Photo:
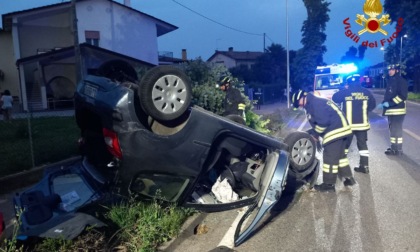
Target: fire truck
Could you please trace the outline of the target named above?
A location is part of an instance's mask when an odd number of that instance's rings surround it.
[[[334,64],[323,66],[318,66],[315,71],[314,86],[314,91],[315,95],[329,99],[331,99],[332,95],[344,87],[346,77],[351,74],[357,73],[357,66],[352,63],[346,64]]]

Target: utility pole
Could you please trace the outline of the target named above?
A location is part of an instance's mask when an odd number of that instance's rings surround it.
[[[382,88],[385,88],[385,49],[386,48],[382,47],[380,49],[383,53],[383,57],[382,72]]]
[[[75,60],[75,65],[76,73],[75,71],[76,77],[76,85],[80,82],[82,78],[81,57],[79,42],[78,35],[78,24],[76,8],[76,1],[78,0],[72,0],[71,2],[72,16],[72,26],[74,42],[74,46],[75,54],[74,58]]]
[[[402,36],[401,35],[400,41],[401,39],[400,46],[400,59],[399,61],[401,67],[402,64],[402,58],[403,42],[403,38],[407,38],[409,36],[406,34]],[[401,75],[401,70],[400,73]]]
[[[288,0],[286,0],[286,42],[287,60],[287,85],[286,89],[287,103],[287,108],[290,108],[290,74],[289,55],[289,29],[288,10]]]
[[[263,33],[263,53],[265,53],[266,49],[265,51],[266,46],[265,43],[266,33]]]

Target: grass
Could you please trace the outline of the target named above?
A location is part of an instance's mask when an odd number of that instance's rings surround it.
[[[76,124],[74,117],[43,117],[41,118],[32,118],[28,121],[27,119],[16,119],[10,122],[0,121],[0,158],[0,177],[16,173],[30,169],[35,166],[56,162],[78,154],[77,140],[79,136],[79,130]],[[33,157],[32,159],[31,144],[33,147]],[[30,140],[31,135],[32,141]]]
[[[156,201],[152,202],[140,202],[133,199],[128,202],[120,203],[107,208],[104,212],[95,214],[97,218],[104,220],[107,224],[106,228],[96,229],[92,227],[86,228],[85,232],[74,240],[54,239],[49,238],[40,240],[17,244],[16,239],[17,236],[16,227],[13,236],[9,240],[5,240],[0,246],[0,252],[30,251],[37,252],[43,252],[58,251],[62,252],[83,251],[156,251],[160,245],[178,235],[185,220],[195,212],[194,210],[173,206],[163,206]]]
[[[164,207],[156,201],[151,203],[148,203],[132,201],[132,202],[115,206],[111,208],[106,217],[112,221],[120,230],[117,235],[118,239],[121,243],[121,245],[129,250],[127,251],[156,251],[159,245],[169,240],[178,234],[182,225],[189,215],[193,214],[192,210],[183,208],[178,208],[174,206]]]
[[[408,100],[414,101],[416,102],[420,102],[420,93],[416,93],[410,92],[408,94]]]

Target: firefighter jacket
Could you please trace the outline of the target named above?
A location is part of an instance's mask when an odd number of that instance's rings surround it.
[[[392,115],[406,115],[406,101],[408,94],[408,86],[406,80],[396,73],[394,76],[389,77],[385,93],[383,102],[389,102],[389,107],[383,109],[383,115],[389,116]]]
[[[341,105],[343,111],[350,126],[353,131],[362,131],[370,129],[370,125],[368,117],[368,112],[371,112],[376,106],[376,101],[374,97],[370,91],[363,87],[359,84],[354,83],[349,85],[348,89],[343,89],[336,93],[332,96],[332,100],[339,105]]]
[[[352,134],[352,131],[343,113],[340,109],[337,104],[330,100],[325,98],[317,97],[312,93],[308,93],[306,99],[306,103],[304,107],[306,111],[307,118],[312,128],[309,132],[312,136],[313,134],[317,139],[319,136],[323,138],[323,145],[327,144],[334,141],[348,136]]]
[[[241,94],[241,93],[238,89],[231,87],[227,89],[225,98],[224,103],[224,112],[223,114],[224,116],[233,114],[242,116],[244,111],[245,111],[245,103],[244,99]]]

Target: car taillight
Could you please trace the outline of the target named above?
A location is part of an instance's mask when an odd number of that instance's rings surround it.
[[[104,140],[108,150],[112,155],[119,159],[123,158],[122,157],[122,154],[117,135],[115,132],[105,128],[103,128],[103,130]]]
[[[0,235],[2,234],[5,228],[5,226],[2,212],[0,212]]]

